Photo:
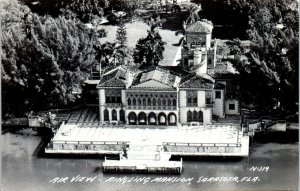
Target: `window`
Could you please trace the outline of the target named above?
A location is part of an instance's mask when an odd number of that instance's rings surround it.
[[[235,104],[229,104],[229,110],[235,110]]]
[[[187,91],[187,106],[190,107],[197,107],[198,103],[197,95],[197,91]]]
[[[152,101],[152,105],[155,106],[156,106],[156,101],[155,97]]]
[[[117,98],[117,103],[121,103],[121,97],[119,95]]]
[[[110,96],[106,96],[106,103],[111,103],[112,101],[111,102],[111,97]]]
[[[115,109],[113,109],[112,112],[112,120],[115,121],[117,120],[117,113]]]
[[[198,119],[200,123],[203,122],[203,113],[204,112],[200,111],[198,113]]]
[[[207,65],[211,67],[213,66],[212,58],[210,58],[212,57],[208,58],[207,62],[208,60],[208,64]]]
[[[110,90],[105,90],[106,103],[121,103],[121,90],[119,89],[108,89]]]
[[[104,112],[104,121],[109,121],[109,113],[107,109],[105,109]]]
[[[163,106],[166,106],[166,101],[167,100],[163,99]]]
[[[212,97],[211,91],[206,91],[205,94],[206,100],[206,104],[212,104],[211,99],[212,101],[211,97]]]
[[[156,105],[161,106],[161,101],[162,100],[158,99],[158,104]]]
[[[175,99],[173,99],[173,106],[176,106],[177,104]]]
[[[120,117],[120,121],[125,122],[125,112],[122,108],[119,112]]]
[[[193,111],[193,117],[192,121],[198,121],[198,115],[197,111]]]
[[[193,112],[189,111],[187,113],[187,122],[191,122],[193,118],[192,113]]]
[[[192,100],[191,98],[187,98],[187,103],[188,107],[190,104],[191,106]]]
[[[148,98],[148,106],[151,106],[151,100],[152,99]]]
[[[134,97],[133,102],[133,106],[136,106],[136,99]]]
[[[132,99],[128,98],[128,106],[131,106],[131,100]]]
[[[168,100],[168,106],[171,106],[172,104],[172,102],[169,98]]]
[[[221,91],[216,91],[215,94],[215,98],[217,99],[221,99]]]
[[[197,106],[197,97],[194,97],[193,100],[194,106]]]

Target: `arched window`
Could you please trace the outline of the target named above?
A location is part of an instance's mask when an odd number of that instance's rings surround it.
[[[120,117],[120,121],[125,122],[125,112],[122,108],[119,112]]]
[[[112,120],[115,121],[117,120],[117,113],[115,109],[113,109],[112,112]]]
[[[109,121],[109,113],[107,109],[105,109],[104,112],[104,121]]]
[[[194,110],[193,113],[193,121],[198,121],[198,115],[197,111]]]
[[[141,106],[142,101],[140,100],[142,99],[138,98],[138,106]]]
[[[163,99],[163,106],[166,106],[167,101],[165,100],[167,99]]]
[[[131,99],[129,97],[127,101],[128,101],[128,106],[131,106]]]
[[[156,99],[154,97],[152,101],[152,106],[156,106]]]
[[[158,98],[157,103],[158,106],[161,106],[161,102],[160,98]]]
[[[132,105],[135,106],[136,106],[136,100],[137,99],[133,98],[133,102]]]
[[[198,118],[199,122],[203,122],[203,112],[200,110],[198,113]]]
[[[148,106],[151,106],[151,99],[149,97],[148,99],[147,103],[148,101]]]
[[[187,122],[191,122],[192,120],[192,113],[193,112],[189,111],[187,113]]]
[[[144,97],[143,102],[143,106],[146,106],[146,99]]]
[[[177,99],[173,99],[173,106],[176,106],[177,105],[176,100]]]
[[[169,98],[168,100],[168,106],[171,106],[172,104],[172,102]]]

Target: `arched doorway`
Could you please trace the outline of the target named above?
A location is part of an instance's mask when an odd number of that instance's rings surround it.
[[[123,122],[125,122],[125,112],[122,108],[119,112],[120,117],[120,121]]]
[[[166,114],[164,113],[159,113],[158,118],[158,124],[161,125],[167,125],[167,121]]]
[[[137,123],[137,117],[135,113],[134,112],[130,112],[132,113],[129,113],[128,118],[129,125],[136,125]]]
[[[198,113],[198,121],[201,123],[203,123],[203,112],[200,110]]]
[[[151,125],[156,125],[157,123],[157,118],[155,113],[151,112],[150,114],[149,112],[148,119],[148,124]]]
[[[146,125],[146,114],[144,112],[140,112],[138,116],[138,124],[141,125]]]
[[[112,121],[117,121],[117,112],[114,108],[112,111]]]
[[[178,125],[177,124],[176,115],[174,113],[170,113],[168,116],[168,124],[174,126]]]
[[[104,121],[109,121],[109,112],[106,108],[104,111]]]

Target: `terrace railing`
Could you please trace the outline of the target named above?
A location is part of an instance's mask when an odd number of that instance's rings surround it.
[[[176,110],[177,108],[177,106],[127,106],[128,109],[136,110],[134,109],[141,110],[139,109],[148,110]]]

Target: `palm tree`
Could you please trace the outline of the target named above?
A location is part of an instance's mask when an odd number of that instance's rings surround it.
[[[188,10],[189,12],[189,16],[187,20],[186,19],[186,24],[191,24],[195,22],[200,20],[199,13],[199,11],[203,10],[202,9],[200,4],[198,5],[194,3],[191,3],[189,6]]]
[[[165,42],[163,42],[161,37],[158,32],[156,28],[151,28],[151,30],[148,30],[148,34],[146,38],[143,38],[139,39],[134,50],[133,56],[134,60],[135,63],[139,63],[142,64],[146,63],[149,67],[157,66],[159,62],[163,59],[163,54]]]

